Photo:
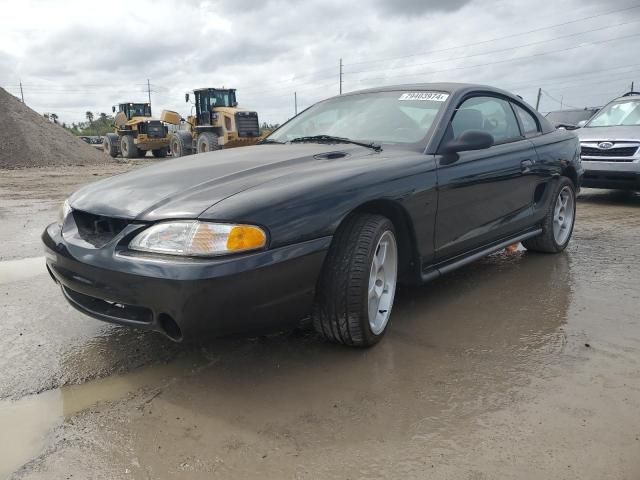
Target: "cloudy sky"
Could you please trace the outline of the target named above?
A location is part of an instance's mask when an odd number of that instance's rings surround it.
[[[65,122],[83,120],[85,111],[106,112],[119,101],[146,101],[146,79],[151,82],[154,113],[166,108],[188,114],[191,107],[184,102],[184,93],[199,86],[237,87],[240,104],[258,111],[262,121],[281,122],[293,115],[295,90],[300,108],[338,93],[339,58],[344,59],[344,92],[379,85],[440,81],[481,82],[512,90],[534,105],[538,87],[544,90],[540,110],[547,111],[569,106],[599,105],[627,90],[633,79],[640,90],[640,2],[632,0],[350,0],[289,1],[283,0],[153,1],[149,0],[96,2],[78,1],[0,0],[0,86],[19,96],[18,82],[22,81],[26,103],[39,112],[55,112]]]

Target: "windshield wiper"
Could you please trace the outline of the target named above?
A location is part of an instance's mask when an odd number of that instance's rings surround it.
[[[344,143],[348,143],[372,149],[377,152],[382,151],[382,147],[374,142],[369,143],[361,142],[344,137],[340,137],[328,135],[316,135],[314,136],[307,136],[297,137],[290,140],[290,143],[317,142],[327,142]]]
[[[286,142],[283,142],[267,138],[264,139],[257,143],[260,144],[283,144]]]

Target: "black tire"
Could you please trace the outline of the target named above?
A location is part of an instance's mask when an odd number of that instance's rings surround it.
[[[192,139],[191,135],[187,132],[176,132],[171,135],[170,140],[170,149],[173,157],[180,157],[192,154]]]
[[[113,133],[107,133],[104,138],[103,143],[103,148],[104,152],[114,158],[119,154],[119,138],[117,134]]]
[[[151,150],[154,157],[159,158],[165,158],[168,154],[169,147],[163,147],[165,148]]]
[[[124,158],[136,158],[140,155],[137,147],[134,142],[134,138],[130,135],[122,135],[120,143],[120,149]]]
[[[552,195],[542,226],[543,231],[541,235],[521,242],[527,250],[545,253],[558,253],[564,250],[570,241],[575,223],[576,203],[576,198],[575,187],[572,181],[566,177],[561,177],[553,191]],[[571,223],[567,238],[560,243],[556,239],[554,232],[554,218],[556,203],[560,194],[566,187],[572,196],[571,214],[572,212]]]
[[[218,142],[218,136],[213,133],[209,132],[203,132],[198,136],[197,141],[197,153],[203,153],[212,151],[220,149]]]
[[[373,333],[369,321],[368,292],[371,267],[379,240],[387,232],[391,232],[395,246],[395,231],[392,222],[384,216],[369,214],[357,214],[346,220],[337,231],[326,258],[318,283],[313,313],[313,324],[317,332],[329,341],[357,347],[368,347],[374,345],[383,337],[389,326],[389,319],[379,334]],[[395,283],[388,312],[390,316],[395,290]]]

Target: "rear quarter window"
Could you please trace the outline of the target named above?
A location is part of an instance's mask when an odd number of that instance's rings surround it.
[[[516,104],[513,104],[514,108],[522,126],[524,135],[527,137],[535,136],[541,133],[541,131],[537,121],[530,113],[523,108]]]

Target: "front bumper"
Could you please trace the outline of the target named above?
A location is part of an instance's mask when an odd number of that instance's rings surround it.
[[[169,146],[169,137],[153,138],[146,136],[148,135],[141,134],[137,136],[137,140],[136,144],[139,149],[146,150],[154,150],[163,148]]]
[[[140,327],[161,332],[177,341],[203,333],[225,334],[234,332],[270,330],[299,319],[310,312],[316,283],[331,239],[326,237],[266,251],[214,259],[168,258],[160,256],[141,255],[118,250],[111,244],[98,249],[84,247],[65,242],[58,224],[51,224],[43,233],[47,267],[54,280],[61,285],[64,296],[73,307],[86,314],[103,321]]]
[[[583,186],[588,188],[627,189],[640,189],[640,161],[605,161],[583,158],[582,163],[584,170]]]

